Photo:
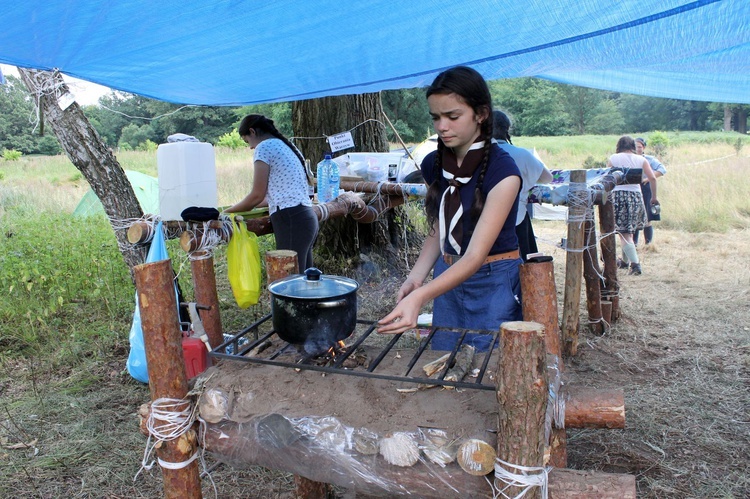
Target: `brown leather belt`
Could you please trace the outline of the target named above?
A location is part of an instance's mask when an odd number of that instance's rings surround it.
[[[520,258],[520,254],[518,249],[507,252],[493,255],[489,255],[484,261],[482,265],[501,260],[514,259]],[[443,259],[446,264],[451,265],[457,262],[463,255],[443,254]]]

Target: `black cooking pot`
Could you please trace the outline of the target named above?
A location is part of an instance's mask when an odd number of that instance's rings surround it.
[[[345,339],[350,336],[356,327],[357,309],[357,296],[358,282],[348,278],[322,274],[318,268],[308,268],[303,275],[293,275],[274,282],[268,286],[271,296],[271,306],[273,327],[280,338],[292,344],[303,345],[308,353],[320,353],[326,351],[337,342]]]

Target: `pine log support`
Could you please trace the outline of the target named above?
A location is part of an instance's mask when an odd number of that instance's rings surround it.
[[[569,219],[566,243],[566,269],[562,326],[563,354],[568,357],[574,356],[577,352],[579,323],[583,258],[584,226],[583,222],[585,217],[588,199],[586,185],[586,170],[572,170],[570,176],[570,190],[568,194],[569,201]]]
[[[634,475],[624,474],[614,474],[566,469],[553,469],[549,475],[549,499],[556,499],[636,499],[636,481]]]
[[[612,324],[612,301],[602,299],[600,303],[601,303],[602,317],[606,324]]]
[[[522,306],[524,320],[542,324],[544,328],[546,351],[558,359],[558,367],[561,372],[565,369],[562,357],[556,287],[554,277],[554,261],[536,262],[531,261],[520,265],[521,292],[523,297]],[[557,468],[567,467],[566,433],[564,428],[553,428],[550,443],[550,465]]]
[[[584,224],[584,233],[585,247],[583,255],[583,274],[586,287],[586,298],[589,323],[589,327],[592,333],[599,335],[605,333],[605,325],[602,319],[601,300],[601,283],[600,276],[602,273],[599,267],[598,261],[597,242],[596,232],[593,220],[593,210],[589,208],[587,218]]]
[[[220,345],[224,342],[223,332],[220,314],[213,257],[205,255],[195,255],[203,258],[192,258],[190,259],[195,298],[195,302],[206,307],[206,308],[198,310],[210,343],[212,349]]]
[[[616,257],[616,237],[615,230],[614,207],[611,201],[598,207],[601,239],[600,245],[604,267],[603,271],[605,287],[602,291],[602,299],[611,302],[610,324],[614,323],[618,320],[620,315],[619,304],[619,284],[617,276]]]
[[[321,223],[331,218],[340,218],[350,214],[359,223],[373,223],[385,212],[404,203],[406,197],[393,195],[381,196],[368,203],[359,195],[348,192],[327,203],[313,205],[314,212]],[[192,225],[183,229],[179,233],[181,248],[188,253],[200,248],[206,230],[201,226]],[[261,236],[273,233],[270,216],[246,219],[244,223],[249,231]],[[135,222],[128,231],[129,239],[132,230],[132,238],[131,243],[144,242],[137,239],[145,236],[147,230],[142,227],[134,228],[135,225],[148,225],[144,222]],[[219,233],[223,241],[228,241],[230,234],[222,229]],[[222,228],[211,225],[209,230]],[[168,222],[167,227],[171,227]]]
[[[149,385],[152,402],[160,398],[185,399],[188,389],[174,289],[174,276],[170,259],[158,262],[139,265],[134,268],[134,273],[140,310],[149,378]],[[182,469],[170,469],[162,467],[164,495],[167,499],[194,498],[202,498],[198,461],[194,461]],[[190,459],[197,450],[197,438],[194,431],[190,430],[176,439],[163,442],[156,450],[157,458],[170,463],[182,463]]]
[[[507,322],[500,325],[500,361],[498,365],[496,382],[499,407],[497,442],[497,458],[509,464],[530,467],[544,467],[545,435],[545,418],[548,395],[548,383],[545,340],[543,326],[535,322]],[[523,492],[523,488],[510,486],[504,493],[509,497],[514,497]],[[535,488],[528,492],[526,497],[537,499],[541,497],[541,489]],[[520,474],[518,470],[501,463],[497,464],[513,474]]]
[[[296,251],[288,250],[274,250],[266,252],[265,259],[266,265],[267,281],[269,284],[278,280],[294,274],[299,274],[299,263]],[[331,486],[327,483],[314,481],[300,475],[295,475],[296,497],[299,499],[327,499],[333,497],[333,491]]]
[[[346,191],[358,193],[368,193],[392,196],[406,197],[412,195],[424,197],[426,193],[427,187],[425,184],[406,184],[386,182],[352,181],[347,181],[341,180],[340,187]]]
[[[266,252],[265,259],[267,279],[267,283],[270,284],[287,276],[300,273],[298,257],[296,252],[292,250],[274,250]]]
[[[339,460],[301,439],[280,448],[265,448],[262,439],[258,439],[252,424],[224,421],[206,426],[205,440],[206,450],[239,469],[257,465],[302,476],[315,483],[329,483],[367,495],[387,497],[454,498],[473,498],[492,499],[492,492],[484,476],[474,476],[465,472],[454,463],[443,468],[438,466],[419,463],[411,467],[399,467],[387,464],[380,456],[358,457],[360,464],[351,463],[344,467]],[[554,499],[558,498],[611,499],[635,499],[635,477],[631,475],[587,472],[565,469],[553,469],[549,476],[549,498]]]
[[[625,405],[623,389],[595,389],[571,386],[564,386],[561,396],[565,399],[565,424],[567,428],[600,428],[621,429],[625,428]]]
[[[296,499],[336,499],[332,488],[329,484],[310,480],[300,475],[295,475],[294,477],[296,489]]]

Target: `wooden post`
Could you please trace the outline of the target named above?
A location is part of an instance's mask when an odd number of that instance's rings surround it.
[[[267,279],[267,283],[270,284],[280,279],[291,275],[300,273],[297,251],[289,250],[273,250],[266,252],[265,257]]]
[[[586,297],[590,331],[595,334],[600,335],[604,333],[605,329],[602,319],[601,298],[601,283],[600,279],[601,271],[598,264],[598,254],[596,244],[596,231],[592,220],[587,219],[584,226],[584,232],[585,248],[583,256],[583,273],[586,286]],[[593,208],[586,211],[593,217]]]
[[[620,315],[619,306],[619,283],[617,278],[616,255],[616,242],[614,212],[614,204],[610,201],[599,206],[599,214],[600,232],[602,236],[600,244],[604,266],[603,272],[605,284],[605,290],[602,291],[602,298],[611,302],[610,324],[615,323],[618,319]]]
[[[564,296],[562,331],[563,345],[563,352],[566,357],[574,356],[577,352],[581,291],[584,233],[583,223],[588,199],[586,192],[586,170],[573,170],[570,174],[570,178],[568,198],[568,216],[569,220],[566,244],[566,274]]]
[[[149,385],[152,402],[160,398],[184,399],[188,390],[174,288],[174,276],[170,259],[157,262],[134,266],[134,273],[138,295],[149,378]],[[180,469],[170,469],[162,466],[164,494],[166,499],[202,498],[198,464],[197,460]],[[176,439],[165,441],[156,449],[157,458],[169,463],[182,463],[188,461],[197,451],[197,437],[195,432],[191,429]]]
[[[624,394],[622,389],[595,390],[583,387],[565,387],[563,395],[566,401],[565,412],[565,427],[576,428],[625,428],[625,409]]]
[[[497,457],[502,461],[515,465],[531,467],[542,467],[544,463],[545,437],[545,418],[548,396],[548,385],[546,355],[543,326],[535,322],[506,322],[501,325],[500,344],[500,359],[497,374],[497,397],[499,404],[497,443]],[[514,497],[524,491],[524,487],[510,487],[504,491],[508,497]],[[541,498],[541,488],[531,488],[524,497],[536,499]],[[511,473],[520,474],[519,470],[498,464]]]
[[[297,252],[290,250],[275,250],[266,252],[265,258],[266,266],[267,280],[268,284],[293,274],[299,274],[299,265]],[[314,481],[300,475],[295,475],[296,495],[297,499],[326,499],[333,498],[333,490],[330,484]]]
[[[199,313],[212,348],[215,348],[224,342],[223,332],[220,315],[213,256],[203,257],[203,258],[190,258],[194,289],[195,301],[196,303],[210,307],[208,310],[200,310]]]
[[[554,261],[536,262],[531,261],[520,266],[520,277],[524,320],[536,322],[544,326],[546,352],[557,357],[560,373],[565,369],[562,357],[557,301],[557,294],[554,277]],[[550,465],[556,468],[563,468],[567,467],[566,432],[565,428],[553,428],[550,441]]]

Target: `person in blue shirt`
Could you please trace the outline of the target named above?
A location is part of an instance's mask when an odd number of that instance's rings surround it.
[[[641,184],[641,188],[645,206],[647,207],[647,222],[643,230],[645,238],[645,244],[647,245],[651,243],[653,239],[653,230],[652,221],[657,221],[661,220],[660,211],[650,209],[650,203],[652,195],[650,184],[647,178]],[[637,154],[642,155],[649,163],[653,171],[654,175],[657,179],[668,173],[663,164],[655,157],[650,155],[645,154],[645,149],[647,145],[647,141],[643,138],[635,138],[636,144],[636,150]],[[639,239],[640,229],[634,233],[634,243],[637,245]]]
[[[429,186],[425,202],[429,231],[417,261],[399,291],[395,308],[379,322],[378,332],[388,334],[400,333],[415,327],[420,310],[428,301],[434,300],[432,326],[497,331],[503,321],[521,320],[519,267],[521,262],[515,228],[519,193],[521,188],[521,173],[512,158],[491,141],[493,117],[489,88],[481,75],[471,68],[458,66],[440,73],[427,90],[427,100],[434,128],[438,135],[438,148],[424,159],[421,166],[423,175]],[[455,344],[458,333],[447,331],[433,337],[433,349],[451,349]],[[465,341],[480,349],[489,345],[488,334],[469,336]],[[427,281],[429,273],[434,269],[433,279]]]

